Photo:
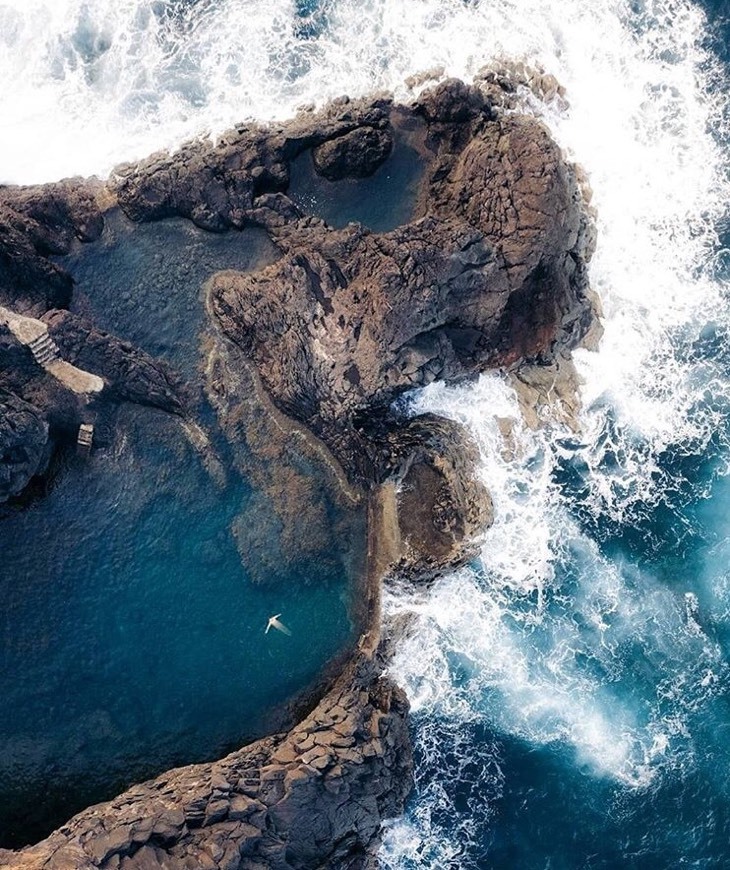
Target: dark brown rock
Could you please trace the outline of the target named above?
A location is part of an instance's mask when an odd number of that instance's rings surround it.
[[[95,327],[88,321],[67,311],[53,310],[42,318],[48,325],[50,334],[58,346],[64,359],[85,370],[101,376],[109,383],[111,397],[122,400],[155,407],[178,414],[184,410],[184,388],[180,379],[164,361],[155,359],[131,344]]]
[[[129,790],[118,798],[80,813],[46,840],[17,854],[0,850],[0,865],[9,870],[71,867],[75,869],[120,867],[136,870],[151,867],[178,870],[185,868],[329,868],[335,870],[361,866],[376,839],[381,820],[400,813],[411,784],[412,762],[407,734],[408,704],[402,691],[380,674],[376,662],[362,655],[354,660],[312,713],[288,734],[264,739],[217,762],[181,768]],[[335,710],[344,713],[352,723],[353,747],[341,748],[326,739]],[[301,746],[312,738],[315,750],[303,751]]]
[[[259,213],[256,198],[286,190],[289,183],[289,166],[291,161],[305,151],[363,128],[374,131],[387,125],[389,100],[354,101],[344,98],[334,101],[320,114],[304,113],[284,126],[241,125],[213,144],[205,140],[186,144],[172,156],[162,152],[139,163],[121,166],[115,169],[113,187],[120,206],[132,220],[147,221],[175,215],[187,217],[204,229],[220,231],[232,226],[240,228],[248,222],[269,222]]]
[[[388,129],[379,129],[368,127],[361,127],[338,137],[327,141],[312,150],[312,156],[316,172],[334,182],[346,178],[359,178],[366,177],[374,173],[388,157],[393,147],[393,137]]]
[[[480,537],[493,521],[493,510],[490,495],[478,475],[479,452],[476,445],[466,431],[456,423],[433,415],[422,415],[389,432],[390,463],[397,467],[393,476],[397,483],[397,520],[400,538],[400,554],[393,570],[400,576],[416,582],[428,581],[449,569],[460,567],[478,554]]]
[[[479,90],[459,82],[447,82],[423,96],[415,109],[428,119],[426,172],[430,174],[414,222],[380,235],[354,223],[338,231],[308,217],[271,228],[285,255],[276,263],[255,274],[221,273],[213,281],[210,304],[224,331],[255,364],[270,395],[281,410],[305,424],[328,444],[352,478],[380,477],[384,470],[373,444],[373,423],[402,392],[437,380],[457,381],[490,367],[515,366],[525,361],[544,363],[579,342],[593,321],[585,265],[592,252],[592,226],[574,170],[567,164],[543,125],[532,117],[495,116]]]
[[[424,92],[420,97],[416,105],[416,111],[424,115],[427,121],[446,124],[461,124],[475,119],[483,115],[491,116],[491,106],[482,91],[457,79],[449,79]]]
[[[49,427],[42,412],[32,405],[11,394],[0,393],[0,503],[20,493],[27,485],[33,477],[44,470],[49,457]]]
[[[28,235],[18,225],[17,215],[0,204],[0,304],[12,307],[20,313],[38,315],[53,307],[66,307],[70,302],[72,290],[71,277],[44,257],[38,255]]]
[[[65,307],[69,304],[72,292],[72,280],[65,272],[47,259],[48,254],[67,253],[74,238],[89,242],[99,237],[103,228],[103,219],[97,200],[102,184],[81,179],[71,179],[53,184],[28,187],[0,187],[0,304],[9,304],[17,311],[37,316],[50,308]]]

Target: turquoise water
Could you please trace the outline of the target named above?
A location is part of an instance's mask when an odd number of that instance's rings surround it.
[[[420,637],[407,643],[395,665],[416,703],[414,730],[417,787],[406,818],[388,833],[387,867],[501,868],[723,868],[730,859],[730,782],[726,774],[730,731],[730,482],[727,476],[730,406],[718,397],[692,410],[696,418],[711,410],[719,422],[706,443],[674,445],[655,458],[660,498],[646,489],[620,517],[599,511],[591,498],[589,476],[608,471],[615,458],[605,455],[600,468],[587,466],[585,445],[570,439],[550,445],[555,454],[536,455],[525,473],[533,477],[551,467],[549,506],[554,552],[549,579],[536,586],[505,582],[489,554],[467,571],[438,583],[428,604],[416,599],[428,618],[420,623]],[[704,362],[726,381],[726,336]],[[540,546],[528,519],[523,533],[534,551]],[[529,511],[527,487],[517,502]],[[608,414],[605,435],[614,427]]]
[[[417,609],[419,636],[403,642],[393,667],[413,701],[418,784],[404,821],[386,831],[383,865],[401,870],[511,870],[515,868],[723,868],[730,865],[728,805],[728,537],[727,350],[728,218],[717,216],[730,199],[727,185],[729,108],[727,78],[701,50],[705,45],[727,62],[730,11],[726,0],[419,0],[255,0],[147,0],[121,5],[112,0],[40,2],[5,15],[8,64],[4,66],[3,115],[17,134],[2,141],[8,178],[34,181],[97,171],[208,129],[222,129],[244,117],[279,118],[312,101],[402,86],[405,76],[436,66],[467,78],[495,58],[517,57],[540,63],[566,86],[569,105],[536,109],[590,176],[601,231],[591,279],[604,300],[607,328],[598,368],[587,376],[588,427],[582,436],[524,434],[524,458],[500,463],[494,413],[516,421],[519,411],[477,384],[447,401],[445,410],[469,423],[490,457],[484,474],[495,496],[496,519],[479,562],[412,601],[402,595],[388,606]],[[388,229],[408,215],[392,213],[393,190],[379,190],[388,205],[377,224],[361,213],[358,192],[339,214],[325,184],[310,190],[304,161],[301,206],[338,226],[351,219]],[[174,355],[177,339],[144,322],[125,326],[151,351]],[[43,38],[37,38],[36,5],[47,10]],[[695,352],[674,327],[686,323]],[[175,288],[157,294],[162,306]]]
[[[150,409],[125,405],[116,422],[112,444],[86,458],[65,454],[47,496],[0,522],[0,599],[3,603],[0,643],[0,844],[17,845],[38,839],[80,809],[173,766],[214,758],[271,728],[287,702],[314,681],[326,663],[354,639],[349,613],[351,583],[360,566],[362,523],[324,565],[282,558],[276,533],[267,524],[251,557],[271,565],[266,586],[255,585],[244,569],[230,526],[256,494],[226,458],[229,452],[203,399],[198,397],[215,445],[227,466],[227,484],[215,483],[184,435],[179,419]],[[69,265],[78,282],[77,307],[91,311],[100,324],[166,358],[197,387],[199,331],[203,322],[200,286],[214,268],[250,265],[256,251],[272,252],[260,237],[250,246],[245,234],[210,236],[180,220],[134,230],[119,217],[99,245],[78,250]],[[293,634],[264,633],[269,616],[277,613]],[[247,524],[256,526],[256,511],[247,510]]]
[[[417,784],[404,819],[388,827],[382,856],[385,867],[401,870],[583,870],[718,869],[730,866],[730,443],[730,354],[727,190],[730,8],[726,2],[660,3],[616,4],[616,20],[593,42],[574,17],[560,38],[572,106],[564,121],[548,116],[595,174],[600,242],[591,277],[604,298],[607,332],[595,362],[582,355],[585,409],[582,432],[524,432],[513,395],[502,381],[486,378],[469,390],[435,390],[415,400],[417,410],[439,410],[469,425],[485,451],[483,476],[494,494],[496,523],[486,536],[481,558],[468,569],[437,582],[429,598],[394,589],[385,608],[394,613],[415,609],[419,617],[417,633],[404,641],[392,668],[412,697]],[[618,126],[594,140],[602,108],[577,130],[581,81],[603,94]],[[515,422],[514,456],[506,457],[494,414]],[[692,107],[712,105],[706,122],[695,127],[687,123]],[[692,169],[715,161],[717,176],[689,178]],[[692,19],[700,36],[681,42]],[[654,202],[646,217],[636,201]],[[698,89],[684,87],[702,72]],[[641,152],[647,145],[658,173]]]

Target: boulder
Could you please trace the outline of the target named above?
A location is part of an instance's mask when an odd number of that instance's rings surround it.
[[[478,555],[481,538],[493,521],[493,508],[491,498],[478,473],[479,453],[477,446],[466,430],[457,423],[429,414],[414,418],[389,433],[390,463],[396,467],[393,477],[397,482],[396,508],[400,547],[392,572],[412,582],[425,583],[443,573],[462,566]]]
[[[362,178],[373,174],[389,156],[393,146],[393,137],[388,129],[379,129],[368,127],[361,127],[343,135],[327,141],[312,150],[312,156],[315,168],[319,174],[332,181],[336,181],[346,178]]]

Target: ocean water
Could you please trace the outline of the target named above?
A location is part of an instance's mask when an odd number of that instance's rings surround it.
[[[115,163],[246,118],[284,118],[301,105],[388,87],[407,99],[406,76],[435,66],[467,78],[495,57],[510,56],[541,64],[567,87],[568,107],[532,104],[570,156],[586,167],[593,189],[600,236],[590,280],[603,300],[605,335],[599,352],[576,354],[584,408],[577,434],[552,423],[538,433],[524,428],[509,384],[496,374],[466,388],[432,387],[412,399],[414,410],[438,410],[469,425],[482,448],[482,474],[494,496],[496,520],[474,565],[440,581],[427,593],[389,589],[385,613],[416,612],[416,630],[401,642],[391,669],[411,696],[418,782],[405,817],[387,827],[380,859],[387,868],[721,868],[730,865],[728,644],[730,619],[728,440],[730,227],[728,57],[730,10],[727,3],[684,0],[277,0],[202,0],[195,2],[5,0],[0,3],[0,107],[5,120],[0,146],[0,177],[13,181],[41,181],[67,174],[106,173]],[[514,445],[507,454],[495,417],[512,420]]]

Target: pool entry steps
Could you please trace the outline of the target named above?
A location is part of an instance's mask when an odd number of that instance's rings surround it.
[[[90,396],[103,390],[105,381],[98,376],[78,368],[60,358],[59,349],[49,334],[47,325],[40,320],[19,314],[0,305],[0,325],[5,325],[19,342],[30,349],[36,362],[68,389],[77,394]]]

